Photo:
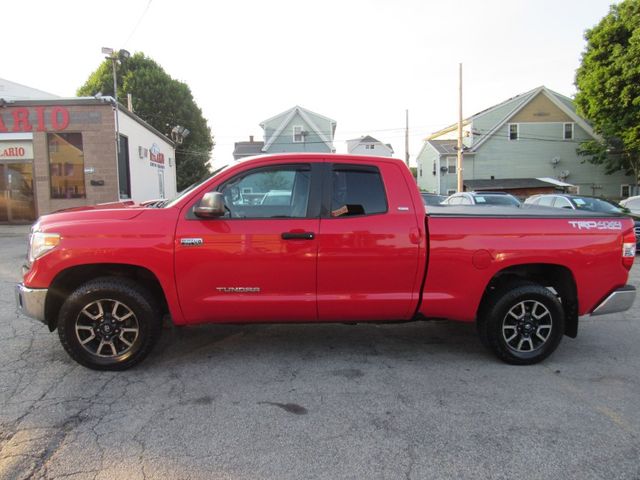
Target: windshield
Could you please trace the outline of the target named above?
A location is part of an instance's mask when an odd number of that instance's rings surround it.
[[[622,209],[604,200],[596,198],[586,197],[574,197],[570,199],[578,211],[579,210],[583,210],[596,212],[609,213],[623,213]]]
[[[193,184],[188,187],[179,193],[177,197],[173,199],[167,200],[155,205],[156,208],[169,208],[173,206],[179,202],[183,197],[187,195],[192,191],[222,171],[229,167],[229,165],[224,165],[224,166],[214,171],[211,175],[206,177],[200,181]]]
[[[519,206],[520,202],[514,197],[510,195],[476,195],[475,198],[476,204],[502,205],[508,205]]]

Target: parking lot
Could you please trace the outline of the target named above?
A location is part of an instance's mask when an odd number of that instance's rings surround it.
[[[577,340],[565,338],[556,353],[542,364],[517,368],[500,363],[480,345],[473,326],[439,321],[384,325],[279,325],[167,327],[157,348],[140,367],[121,373],[91,371],[72,362],[48,328],[15,313],[13,289],[26,248],[26,228],[0,226],[0,478],[253,479],[399,479],[475,478],[510,479],[639,479],[640,470],[640,301],[627,313],[584,319]],[[630,283],[639,285],[640,271],[633,270]]]

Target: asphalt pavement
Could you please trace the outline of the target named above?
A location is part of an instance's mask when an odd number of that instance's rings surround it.
[[[382,325],[282,325],[167,327],[156,350],[137,368],[121,373],[91,371],[74,363],[62,349],[55,332],[16,313],[13,290],[26,249],[27,228],[0,226],[0,479],[438,479],[640,479],[640,304],[626,313],[583,319],[577,340],[565,337],[556,353],[541,365],[514,367],[499,362],[480,345],[474,326],[441,321]],[[640,271],[635,266],[630,283],[639,285]]]

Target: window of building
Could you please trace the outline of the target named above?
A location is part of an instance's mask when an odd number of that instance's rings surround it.
[[[447,157],[447,173],[451,174],[455,174],[456,173],[457,159],[456,157]]]
[[[626,198],[630,196],[630,186],[628,185],[621,185],[621,197]]]
[[[451,195],[457,192],[456,191],[455,189],[448,189],[447,191],[447,195]]]
[[[387,199],[380,173],[376,167],[336,165],[332,173],[332,196],[330,217],[335,217],[378,214],[387,212]]]
[[[131,199],[131,192],[129,152],[129,145],[127,136],[120,135],[120,142],[118,156],[118,175],[119,193],[120,199]],[[165,198],[164,197],[162,188],[161,194],[161,198]]]
[[[306,218],[310,190],[311,172],[309,165],[288,165],[279,167],[263,168],[235,178],[224,184],[220,189],[227,208],[226,218]]]
[[[49,157],[50,177],[50,188],[51,198],[85,198],[86,196],[84,177],[84,162],[82,133],[48,133],[47,137]]]
[[[572,140],[574,137],[574,123],[564,123],[563,126],[564,130],[563,131],[563,136],[564,140]]]
[[[304,142],[304,134],[303,127],[301,126],[294,126],[293,129],[293,142],[296,143],[300,143]]]
[[[518,140],[519,136],[519,124],[509,124],[509,140]]]
[[[365,149],[370,150],[374,150],[375,146],[372,144],[365,144]]]

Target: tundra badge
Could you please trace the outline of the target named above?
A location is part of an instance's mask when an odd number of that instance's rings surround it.
[[[201,238],[182,238],[180,241],[181,245],[190,246],[198,246],[203,245],[203,239]]]

